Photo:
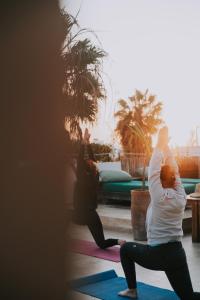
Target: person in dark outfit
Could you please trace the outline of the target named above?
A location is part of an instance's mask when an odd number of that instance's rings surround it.
[[[128,289],[119,292],[119,296],[129,297],[135,299],[137,298],[137,288],[135,266],[136,263],[148,269],[165,271],[168,279],[173,289],[181,300],[200,300],[200,293],[194,293],[189,271],[185,252],[182,246],[181,239],[183,234],[182,225],[182,220],[186,203],[186,196],[178,172],[178,167],[168,146],[168,130],[165,126],[159,132],[157,145],[152,155],[150,163],[148,177],[151,200],[147,213],[146,219],[147,235],[148,244],[144,245],[132,242],[126,243],[120,248],[121,262],[126,278]],[[163,160],[165,164],[162,165]]]
[[[96,243],[99,247],[103,249],[116,245],[121,245],[126,241],[110,238],[106,240],[104,236],[103,227],[100,218],[96,210],[97,208],[97,197],[99,186],[99,173],[95,163],[95,160],[90,143],[89,142],[90,134],[86,128],[83,140],[81,146],[77,163],[77,168],[76,175],[77,179],[74,192],[74,203],[73,220],[76,224],[83,225],[87,225]]]

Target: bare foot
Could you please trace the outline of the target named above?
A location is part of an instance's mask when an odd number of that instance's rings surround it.
[[[125,290],[124,290],[118,293],[119,296],[132,298],[133,299],[137,299],[137,290],[135,289],[127,289]]]
[[[124,240],[118,239],[118,245],[120,245],[120,247],[127,242],[125,241],[127,240]]]
[[[137,290],[135,289],[127,289],[125,290],[124,290],[118,293],[119,296],[126,297],[134,299],[137,299]]]

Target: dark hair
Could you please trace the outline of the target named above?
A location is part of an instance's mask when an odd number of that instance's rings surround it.
[[[90,159],[85,159],[85,170],[91,174],[93,176],[97,176],[99,172],[98,171],[97,167],[94,161]]]
[[[164,182],[164,188],[174,188],[175,182],[175,173],[173,169],[170,165],[163,165],[161,168],[160,177],[162,185],[163,185]]]

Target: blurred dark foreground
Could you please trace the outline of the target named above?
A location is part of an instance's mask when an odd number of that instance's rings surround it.
[[[66,157],[67,147],[64,130],[64,115],[62,97],[63,70],[60,55],[60,51],[64,36],[58,1],[54,0],[42,1],[8,1],[1,1],[1,78],[1,82],[0,153],[1,162],[0,167],[1,180],[0,199],[0,299],[29,300],[33,299],[54,300],[66,299],[66,262],[66,231],[67,225],[65,212],[64,187],[63,189],[66,166]]]

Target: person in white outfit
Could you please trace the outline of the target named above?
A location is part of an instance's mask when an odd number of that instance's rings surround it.
[[[147,245],[132,242],[128,242],[123,245],[120,250],[121,262],[126,278],[128,289],[120,292],[118,295],[137,299],[137,288],[135,266],[135,262],[145,268],[153,270],[161,270],[165,272],[171,285],[175,292],[181,300],[185,300],[200,299],[200,293],[195,293],[193,289],[187,263],[185,252],[182,246],[181,240],[183,235],[182,222],[186,201],[186,195],[180,179],[176,162],[168,146],[168,128],[164,127],[159,131],[157,144],[153,152],[150,162],[148,178],[150,196],[151,200],[147,212],[146,218],[147,240]]]

